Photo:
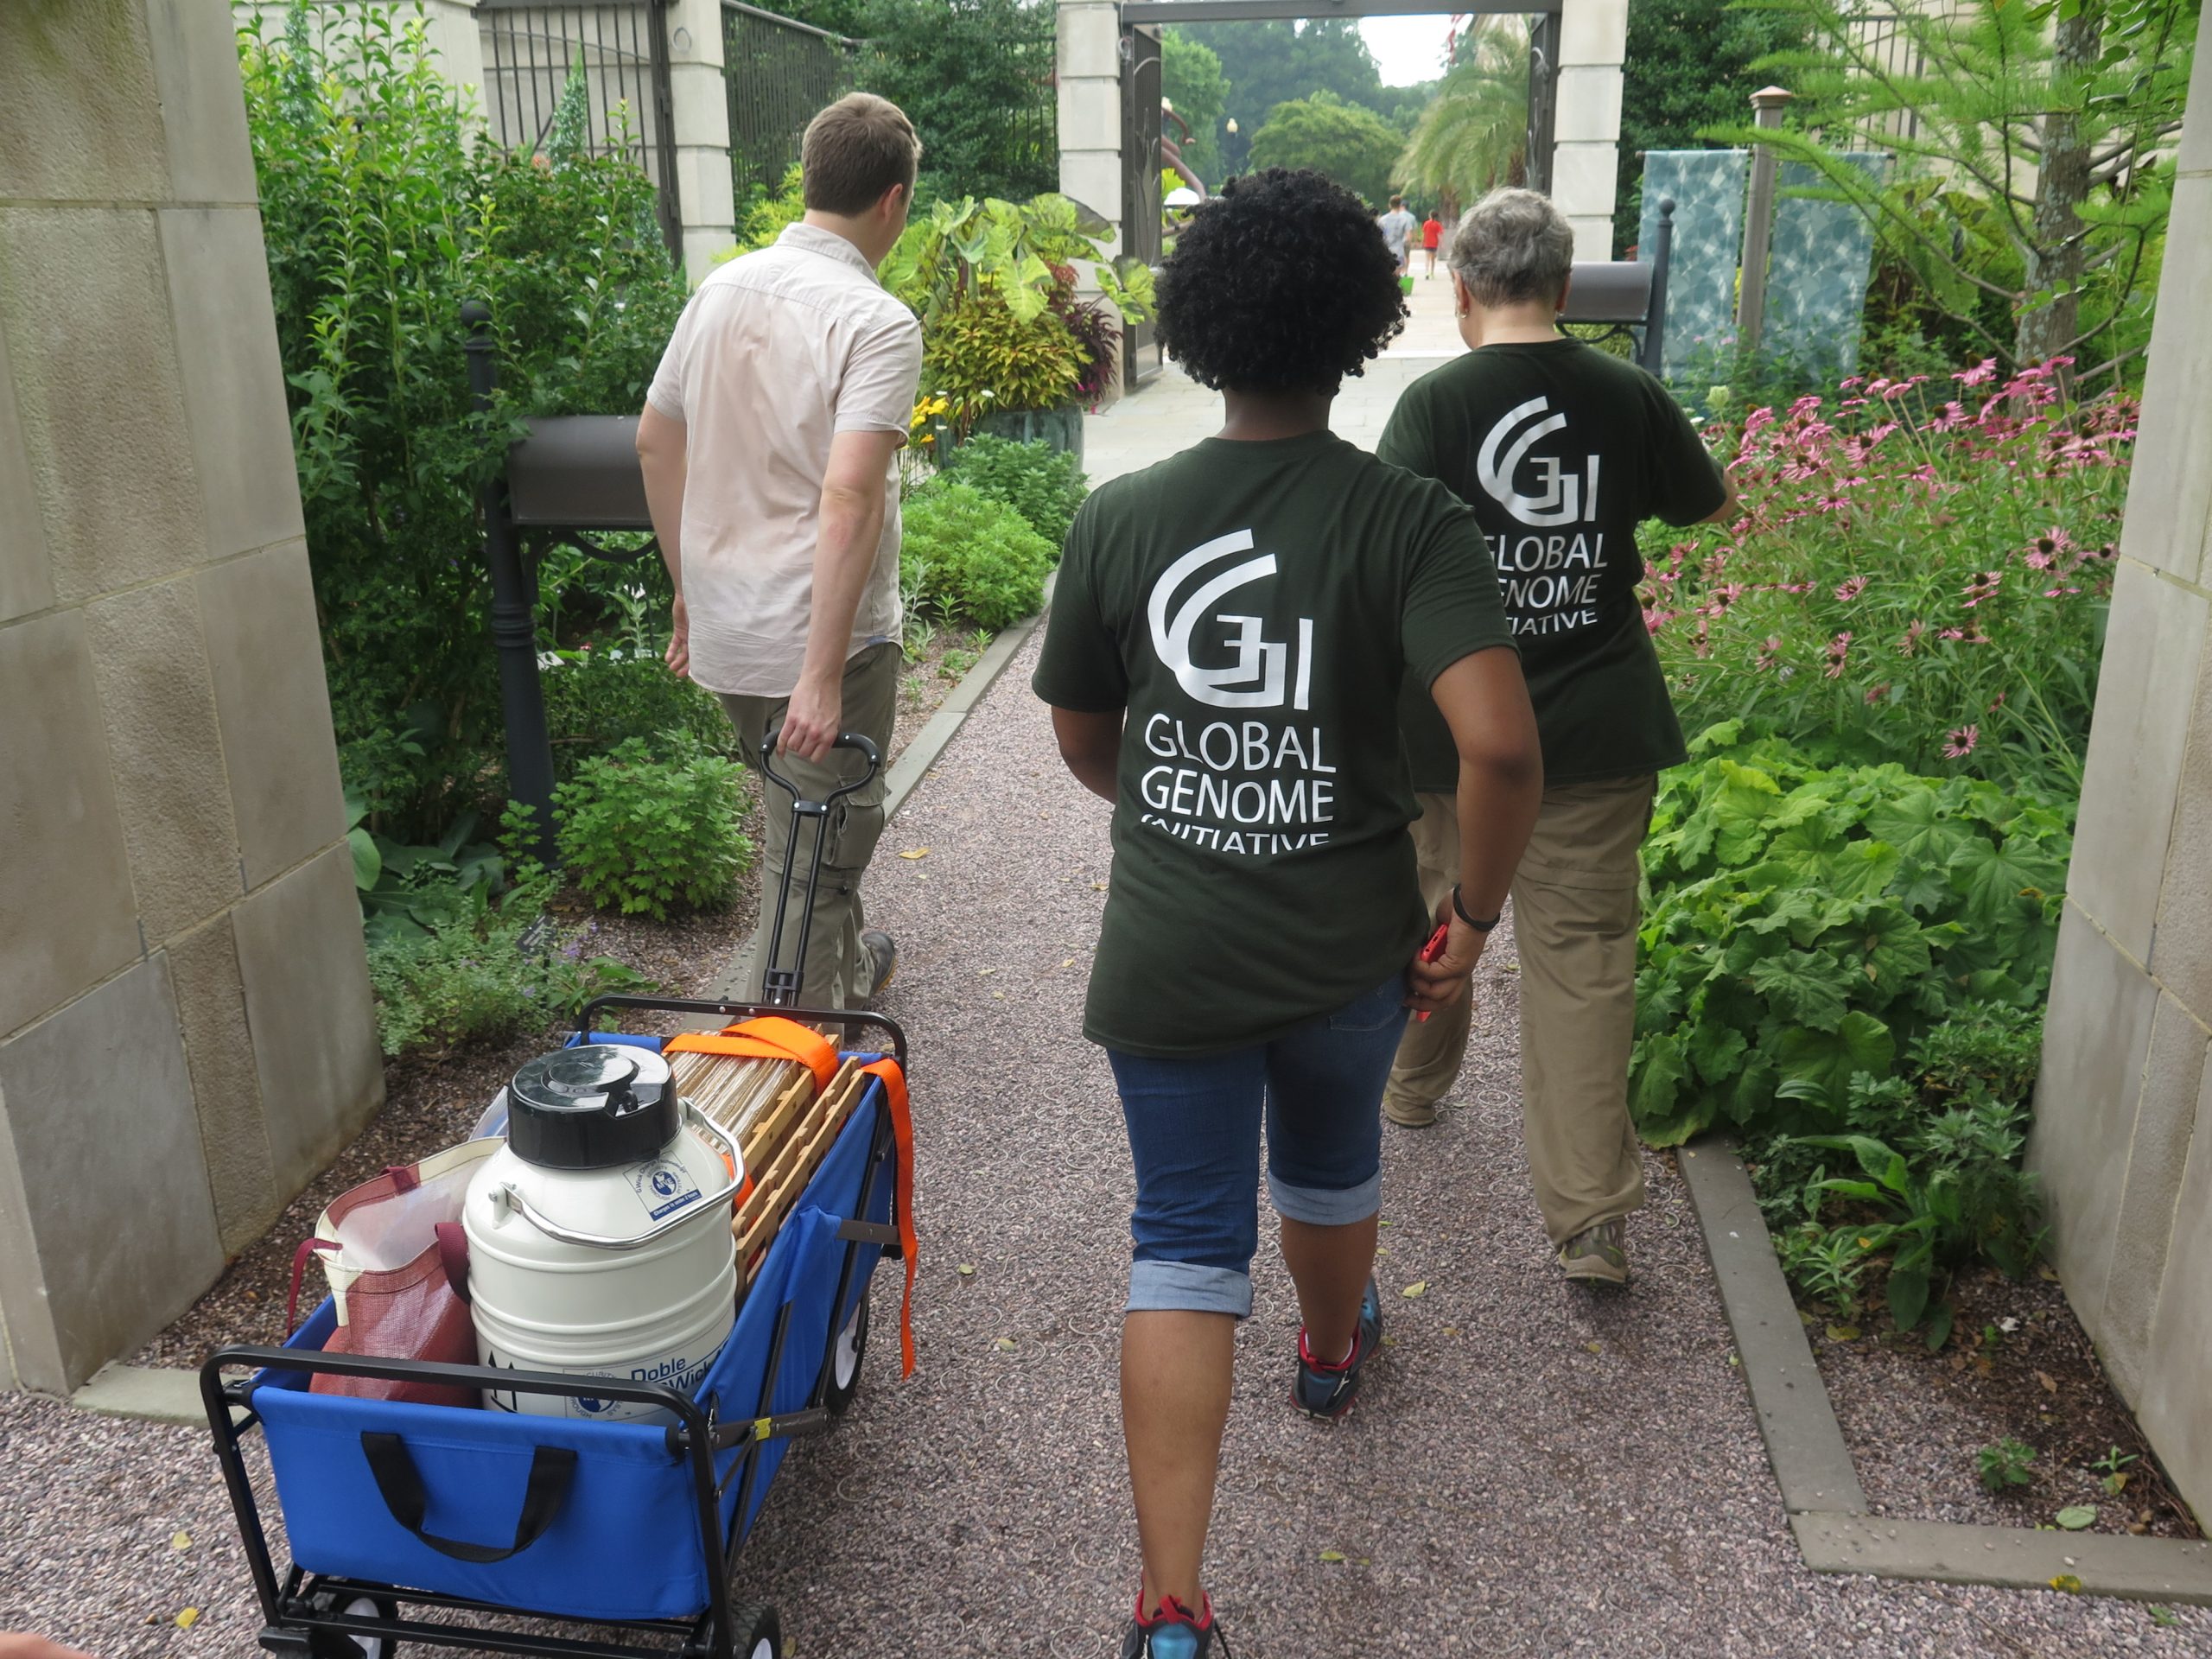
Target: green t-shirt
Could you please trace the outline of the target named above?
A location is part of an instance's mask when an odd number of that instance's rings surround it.
[[[1115,870],[1088,995],[1084,1033],[1096,1043],[1142,1055],[1179,1058],[1264,1042],[1370,991],[1409,964],[1426,931],[1408,824],[1414,814],[1409,779],[1389,715],[1402,684],[1421,690],[1462,657],[1512,641],[1475,518],[1443,487],[1389,467],[1325,431],[1272,442],[1209,439],[1165,462],[1103,485],[1084,504],[1070,531],[1033,689],[1052,706],[1100,714],[1126,709],[1113,827]]]
[[[1548,786],[1633,775],[1681,763],[1684,744],[1636,593],[1644,570],[1635,541],[1637,524],[1654,516],[1678,527],[1700,521],[1720,507],[1726,490],[1720,468],[1664,387],[1643,370],[1577,340],[1491,345],[1462,355],[1412,384],[1399,400],[1377,448],[1381,458],[1444,484],[1473,508],[1488,539],[1540,726]],[[1457,786],[1457,753],[1432,702],[1408,695],[1400,713],[1417,789],[1446,791]]]

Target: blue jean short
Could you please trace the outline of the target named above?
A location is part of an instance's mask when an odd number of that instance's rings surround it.
[[[1382,1096],[1407,1018],[1404,980],[1395,977],[1333,1014],[1313,1018],[1273,1041],[1198,1058],[1161,1059],[1108,1050],[1122,1098],[1138,1181],[1128,1311],[1189,1310],[1249,1316],[1252,1299],[1249,1266],[1257,1249],[1261,1129],[1265,1120],[1269,1198],[1282,1217],[1325,1227],[1366,1220],[1379,1209]]]

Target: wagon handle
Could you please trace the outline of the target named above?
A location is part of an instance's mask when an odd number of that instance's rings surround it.
[[[378,1489],[394,1520],[425,1545],[450,1558],[474,1564],[491,1564],[507,1560],[537,1542],[557,1516],[571,1490],[578,1459],[573,1448],[544,1446],[536,1447],[512,1545],[504,1548],[444,1538],[425,1530],[428,1497],[419,1473],[399,1434],[364,1431],[359,1438]]]

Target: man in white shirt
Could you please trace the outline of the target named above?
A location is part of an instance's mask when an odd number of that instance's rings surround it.
[[[804,217],[774,244],[720,267],[703,281],[683,312],[650,391],[637,437],[652,520],[676,590],[669,667],[719,696],[736,728],[745,760],[758,767],[766,729],[782,721],[776,766],[816,801],[861,773],[858,756],[830,747],[842,730],[862,733],[887,752],[892,736],[902,639],[896,456],[907,435],[923,356],[918,321],[879,284],[874,270],[905,229],[921,147],[908,117],[884,99],[855,93],[818,113],[802,141]],[[802,1003],[837,1007],[866,1006],[890,976],[896,952],[888,935],[864,929],[859,887],[883,824],[881,774],[832,812],[809,937]],[[791,855],[788,796],[765,785],[764,916],[741,962],[741,988],[747,999],[762,994],[772,896]],[[787,911],[782,963],[791,961],[805,903],[800,890]]]
[[[1412,234],[1416,226],[1412,215],[1405,207],[1403,196],[1394,194],[1389,198],[1389,212],[1378,218],[1377,224],[1398,265],[1398,273],[1402,277],[1408,273]]]

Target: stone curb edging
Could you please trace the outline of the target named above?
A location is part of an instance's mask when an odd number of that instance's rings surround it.
[[[1678,1163],[1702,1230],[1751,1400],[1791,1528],[1806,1564],[1815,1571],[2016,1588],[2051,1589],[2153,1601],[2212,1605],[2212,1543],[1895,1519],[1870,1514],[1830,1401],[1745,1171],[1730,1145],[1707,1139],[1680,1149]]]
[[[1047,579],[1044,603],[1036,615],[1014,624],[999,633],[913,738],[888,772],[885,805],[887,820],[895,813],[936,763],[973,709],[1018,654],[1049,611],[1056,572]],[[68,1398],[70,1405],[99,1414],[168,1423],[205,1426],[197,1371],[112,1363],[104,1367]],[[732,965],[705,995],[717,1001],[733,996]]]

